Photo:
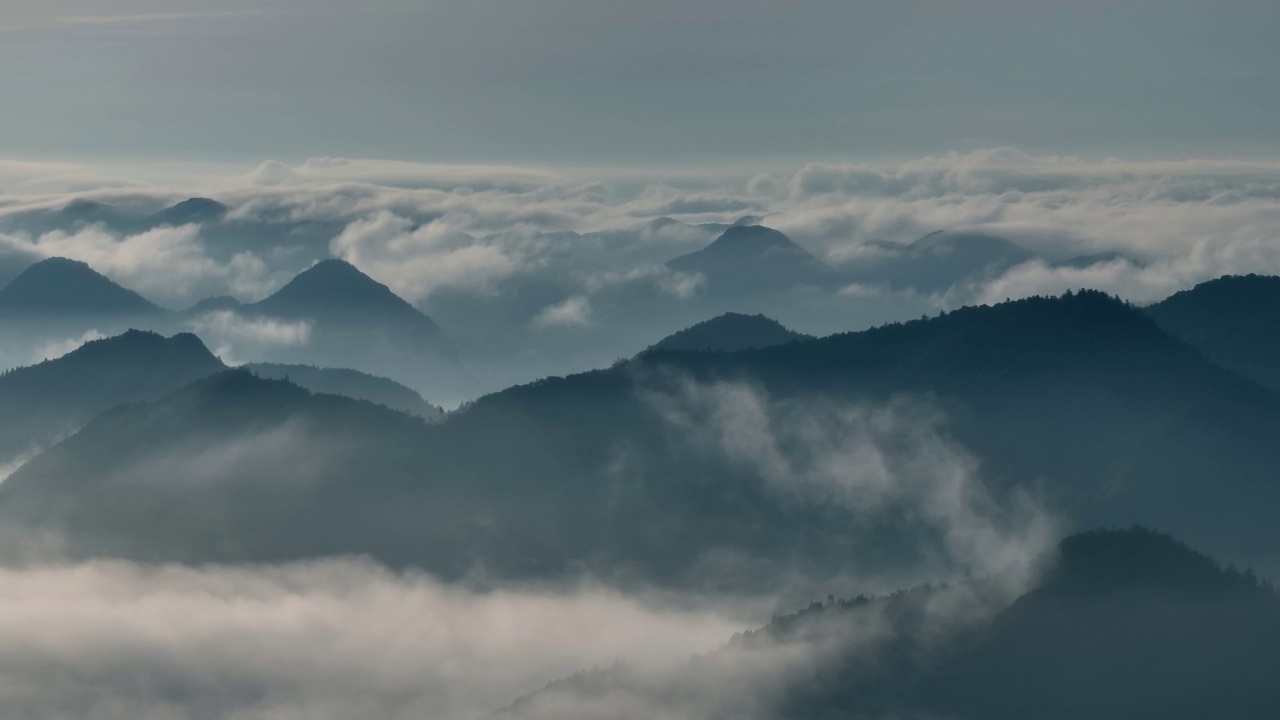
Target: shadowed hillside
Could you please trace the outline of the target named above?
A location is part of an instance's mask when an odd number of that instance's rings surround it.
[[[1262,384],[1273,390],[1280,390],[1280,277],[1249,275],[1222,277],[1180,292],[1146,309],[1161,328],[1195,347],[1220,365]]]
[[[194,334],[179,334],[169,338],[150,332],[133,330],[117,337],[89,342],[62,357],[31,366],[15,369],[0,375],[0,457],[6,458],[30,449],[43,447],[59,437],[74,431],[99,413],[119,404],[159,398],[193,381],[226,368]]]

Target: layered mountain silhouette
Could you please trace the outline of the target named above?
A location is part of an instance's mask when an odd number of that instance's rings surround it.
[[[367,553],[393,563],[418,565],[442,574],[465,573],[476,563],[498,576],[540,576],[592,570],[685,587],[767,587],[785,572],[816,577],[897,567],[937,555],[936,538],[905,516],[861,523],[859,506],[833,506],[826,495],[780,494],[758,466],[687,445],[669,419],[696,389],[732,381],[794,407],[883,407],[907,396],[941,409],[951,418],[944,429],[980,459],[979,476],[993,497],[1032,491],[1054,512],[1085,525],[1139,522],[1159,525],[1250,563],[1273,559],[1278,532],[1272,516],[1280,495],[1273,471],[1280,463],[1280,398],[1225,370],[1163,332],[1143,312],[1098,292],[964,309],[926,320],[740,352],[656,351],[610,369],[546,380],[487,396],[434,425],[406,423],[401,414],[297,391],[281,406],[277,382],[248,377],[202,387],[194,404],[188,390],[102,419],[21,469],[6,484],[0,507],[22,508],[23,521],[63,526],[82,552],[192,561],[273,559],[333,552]],[[195,496],[167,493],[153,498],[154,484],[111,479],[146,476],[157,457],[246,456],[223,449],[262,437],[282,437],[282,453],[324,461],[305,466],[308,482],[275,482],[290,463],[276,457],[206,471],[201,501],[224,509],[207,527],[185,522],[167,530],[175,535],[158,544],[145,518],[173,502],[172,516],[200,515]],[[255,519],[240,518],[239,487],[257,482],[271,486],[275,505],[255,504]],[[338,509],[357,505],[369,514],[346,514],[339,532],[325,532]],[[271,522],[269,535],[244,535],[244,523]],[[738,559],[732,572],[711,572],[725,552]],[[113,502],[91,501],[96,492],[112,494]],[[65,477],[80,484],[68,495]]]
[[[278,560],[355,551],[403,564],[409,554],[417,563],[438,566],[469,561],[462,543],[471,538],[455,530],[466,518],[448,516],[444,495],[434,497],[440,509],[402,503],[415,497],[414,484],[429,482],[412,472],[426,421],[366,401],[310,392],[289,381],[260,378],[243,368],[207,376],[156,402],[121,405],[93,420],[81,431],[25,464],[0,489],[0,510],[11,526],[63,527],[70,556],[107,556],[178,560]]]
[[[395,381],[344,368],[322,368],[306,365],[297,365],[266,363],[249,363],[242,367],[262,378],[288,380],[312,392],[338,395],[382,405],[395,410],[427,419],[438,419],[443,415],[443,411],[425,401],[417,392]]]
[[[0,377],[0,458],[8,458],[33,448],[40,448],[78,429],[95,416],[116,405],[158,398],[201,378],[226,369],[196,336],[186,333],[167,338],[155,333],[134,330],[113,338],[91,341],[59,358],[5,372]]]
[[[830,287],[839,283],[842,275],[778,231],[757,225],[736,225],[729,228],[706,248],[668,261],[668,266],[679,271],[700,273],[708,278],[711,292],[724,295],[735,295],[774,292],[800,286]]]
[[[1148,311],[1162,329],[1195,347],[1217,363],[1274,390],[1280,390],[1280,277],[1252,275],[1228,276],[1196,285],[1149,307]]]
[[[676,350],[730,352],[785,344],[790,342],[811,339],[813,337],[789,330],[780,323],[763,315],[748,315],[736,313],[727,313],[694,325],[671,335],[651,346],[646,352]]]
[[[905,395],[930,399],[950,416],[950,432],[982,460],[982,474],[994,488],[1034,487],[1047,494],[1050,505],[1083,524],[1142,522],[1167,527],[1234,558],[1270,556],[1274,538],[1265,510],[1280,500],[1273,474],[1280,452],[1270,438],[1280,431],[1280,400],[1264,389],[1217,366],[1161,330],[1139,310],[1095,291],[1054,298],[1035,298],[988,307],[966,308],[940,317],[757,350],[717,354],[674,351],[651,353],[624,367],[536,383],[485,397],[446,425],[501,427],[538,450],[519,464],[527,475],[537,475],[538,455],[581,458],[587,464],[608,462],[610,448],[630,444],[653,421],[642,400],[673,375],[705,383],[747,380],[778,399],[881,404]],[[678,478],[694,471],[673,461],[649,466],[653,473]]]
[[[293,365],[345,367],[375,376],[392,378],[436,398],[466,375],[459,364],[456,347],[434,321],[390,290],[345,261],[329,258],[301,272],[278,291],[257,303],[242,303],[231,297],[206,298],[180,314],[184,319],[200,328],[202,317],[212,313],[232,313],[230,322],[263,320],[306,325],[306,341],[301,343],[265,344],[244,352],[261,361]]]
[[[95,271],[83,262],[56,257],[39,261],[22,272],[0,291],[0,318],[32,320],[43,320],[73,318],[98,318],[107,319],[155,317],[165,314],[163,310],[133,291],[125,288]]]
[[[869,717],[945,717],[963,720],[1077,719],[1154,720],[1223,717],[1260,719],[1272,716],[1280,694],[1269,673],[1280,657],[1280,596],[1249,575],[1221,568],[1216,562],[1157,532],[1136,528],[1122,531],[1097,531],[1069,537],[1059,546],[1057,563],[1035,587],[995,613],[964,620],[948,609],[948,598],[982,595],[981,581],[954,588],[927,586],[883,597],[817,602],[797,614],[778,617],[762,629],[737,636],[726,647],[696,658],[675,673],[656,679],[621,666],[581,673],[519,700],[501,716],[532,720],[557,717],[682,715],[681,710],[728,717],[748,708],[754,716],[820,718]]]
[[[0,461],[46,447],[79,429],[94,417],[118,405],[155,400],[200,379],[228,370],[194,334],[181,333],[168,338],[154,332],[131,330],[115,337],[91,341],[62,357],[0,373]],[[433,419],[443,414],[412,390],[391,380],[347,369],[261,363],[245,367],[264,378],[287,377],[306,390],[364,400],[408,414]]]

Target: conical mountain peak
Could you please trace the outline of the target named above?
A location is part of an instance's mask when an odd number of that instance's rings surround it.
[[[147,315],[159,312],[159,308],[135,292],[123,287],[92,269],[87,263],[60,257],[55,257],[39,261],[25,270],[0,291],[0,314],[9,315],[47,316],[68,315],[103,316]]]
[[[735,225],[727,229],[714,241],[705,248],[669,261],[667,266],[680,271],[701,273],[709,279],[713,294],[738,294],[787,289],[799,285],[829,285],[839,282],[840,274],[779,231],[758,225]]]
[[[348,262],[337,259],[326,259],[300,273],[276,293],[255,306],[259,310],[270,313],[282,312],[291,316],[302,310],[303,303],[311,309],[321,306],[354,310],[360,306],[374,304],[399,310],[413,309],[386,286],[370,277]]]

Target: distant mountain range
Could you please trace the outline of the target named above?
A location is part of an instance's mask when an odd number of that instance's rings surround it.
[[[459,374],[456,347],[431,319],[350,264],[340,260],[325,260],[302,272],[274,294],[259,302],[244,305],[232,297],[208,298],[181,312],[169,312],[93,270],[83,262],[51,257],[33,264],[0,291],[0,320],[15,327],[14,334],[64,338],[89,331],[113,333],[135,326],[165,332],[196,327],[200,318],[214,312],[230,312],[242,318],[259,318],[309,323],[309,341],[300,347],[285,347],[262,359],[297,364],[347,366],[376,375],[415,379]],[[207,202],[193,200],[170,209],[172,216],[217,212]]]
[[[1280,397],[1215,365],[1162,331],[1141,311],[1095,291],[958,310],[941,317],[741,352],[656,351],[610,369],[546,380],[484,397],[436,425],[414,424],[398,413],[282,389],[273,381],[238,375],[103,417],[13,474],[0,497],[0,514],[20,505],[29,521],[59,523],[89,555],[109,545],[127,556],[196,561],[262,560],[337,552],[368,553],[392,563],[417,565],[445,575],[468,572],[476,563],[503,576],[543,576],[595,569],[677,586],[760,586],[786,567],[820,576],[900,565],[930,551],[908,523],[858,524],[858,509],[776,494],[754,465],[683,451],[666,409],[692,387],[739,381],[791,406],[882,406],[904,396],[924,399],[950,416],[945,430],[981,459],[981,476],[993,497],[1028,491],[1081,526],[1138,522],[1169,529],[1235,559],[1263,565],[1280,541],[1272,510],[1280,500],[1273,469],[1280,465]],[[151,472],[152,458],[197,456],[283,432],[300,457],[319,458],[303,483],[272,479],[295,471],[282,459],[207,471],[201,504],[258,482],[273,489],[246,517],[226,495],[216,524],[200,528],[195,495],[154,495],[154,485],[127,480]],[[158,544],[144,519],[172,502],[168,515],[192,517]],[[727,553],[743,559],[737,573],[708,573],[706,553]],[[276,517],[269,535],[244,534],[267,517]],[[343,514],[340,533],[319,533],[337,514]],[[63,495],[63,478],[77,478],[75,493]]]
[[[704,249],[671,260],[667,265],[677,270],[702,273],[709,279],[711,291],[717,294],[743,295],[781,291],[800,286],[837,287],[854,283],[881,285],[927,293],[941,293],[961,283],[977,283],[993,280],[1015,266],[1038,260],[1052,266],[1083,268],[1102,263],[1133,260],[1115,251],[1053,260],[1005,238],[973,232],[937,231],[910,243],[871,241],[861,244],[854,255],[835,268],[813,256],[781,232],[756,225],[740,224],[726,227],[723,234]]]
[[[1070,537],[1060,543],[1056,562],[1043,579],[1011,603],[969,619],[955,609],[990,593],[979,580],[957,587],[922,587],[884,597],[816,602],[797,614],[781,616],[666,675],[638,672],[624,666],[583,672],[521,699],[498,716],[534,720],[568,717],[735,716],[748,709],[753,717],[819,718],[942,717],[964,720],[1079,720],[1193,720],[1216,716],[1255,720],[1270,718],[1280,698],[1280,688],[1271,679],[1272,668],[1280,661],[1280,595],[1250,576],[1231,570],[1159,533],[1135,527],[1125,531],[1096,531]]]
[[[738,297],[755,294],[768,294],[800,287],[833,287],[855,282],[881,284],[928,293],[943,292],[955,284],[990,279],[1019,264],[1037,259],[1054,266],[1081,267],[1116,261],[1137,262],[1115,251],[1052,260],[1011,240],[981,233],[961,231],[937,231],[910,243],[871,241],[859,245],[856,255],[841,260],[839,269],[832,267],[777,230],[762,226],[763,217],[745,216],[733,223],[689,224],[663,216],[630,230],[587,234],[627,258],[632,257],[625,247],[639,237],[662,233],[715,238],[707,247],[669,260],[671,269],[705,274],[712,297]],[[227,205],[211,198],[193,197],[153,212],[79,198],[60,209],[45,209],[16,213],[3,220],[15,229],[37,235],[54,230],[74,231],[98,223],[118,233],[132,234],[166,226],[199,224],[209,252],[226,261],[237,252],[254,249],[285,236],[297,247],[306,249],[303,262],[329,256],[328,243],[343,227],[335,221],[303,221],[281,214],[259,212],[252,218],[237,217]]]

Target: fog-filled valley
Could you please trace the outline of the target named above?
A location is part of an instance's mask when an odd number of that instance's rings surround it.
[[[228,174],[205,169],[180,183],[111,177],[92,167],[0,163],[0,634],[0,700],[9,716],[100,719],[327,718],[1129,718],[1270,717],[1280,697],[1270,677],[1279,645],[1280,503],[1280,254],[1279,167],[1257,162],[1089,162],[1002,149],[879,164],[810,164],[796,170],[670,180],[576,176],[562,171],[322,159]]]

